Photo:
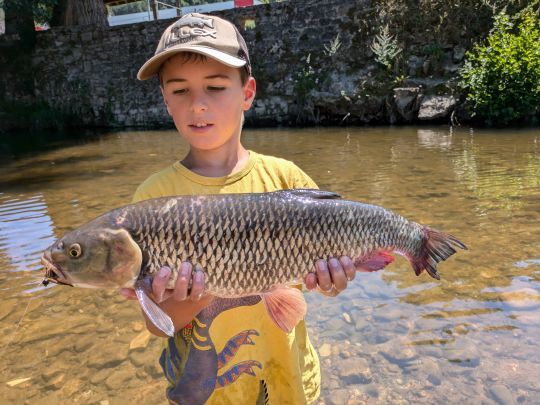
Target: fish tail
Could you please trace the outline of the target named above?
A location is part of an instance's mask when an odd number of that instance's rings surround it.
[[[426,270],[430,276],[440,281],[440,276],[437,270],[437,264],[440,262],[445,260],[455,253],[456,253],[456,248],[467,250],[467,246],[453,236],[435,230],[424,226],[422,230],[424,234],[419,254],[415,257],[411,257],[411,263],[416,275],[420,275],[424,269]]]

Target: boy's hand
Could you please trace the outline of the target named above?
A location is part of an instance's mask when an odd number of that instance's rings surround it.
[[[204,272],[199,267],[194,269],[190,262],[183,262],[179,268],[176,282],[173,290],[167,290],[166,286],[171,275],[171,271],[169,267],[162,267],[152,282],[153,295],[158,303],[171,297],[176,301],[183,301],[188,299],[195,302],[202,298],[204,290]],[[191,280],[191,289],[189,288]]]
[[[352,281],[354,278],[356,273],[356,269],[351,259],[345,255],[338,259],[336,258],[332,258],[327,262],[321,259],[316,262],[316,272],[308,274],[304,280],[306,286],[308,290],[312,290],[316,288],[323,294],[329,296],[336,296],[347,287],[348,281]]]
[[[171,274],[171,269],[165,266],[160,269],[152,281],[152,297],[156,303],[160,303],[171,298],[175,301],[183,301],[188,299],[194,302],[198,301],[203,297],[204,287],[204,274],[202,269],[197,268],[193,271],[193,266],[189,263],[183,262],[180,267],[174,289],[172,290],[166,288],[168,282]],[[128,299],[136,299],[136,295],[134,290],[130,288],[122,288],[119,293]],[[191,279],[191,289],[188,288]]]
[[[155,276],[152,281],[152,291],[150,295],[155,302],[171,317],[176,331],[184,327],[205,307],[212,301],[213,296],[204,293],[204,272],[200,269],[193,270],[193,266],[189,263],[183,262],[180,267],[174,289],[166,289],[171,273],[170,267],[162,267]],[[147,317],[143,310],[143,315],[145,319],[148,330],[155,335],[166,338],[167,336],[154,325]],[[122,288],[119,293],[128,299],[136,299],[136,295],[134,289]],[[191,288],[188,287],[191,279]]]

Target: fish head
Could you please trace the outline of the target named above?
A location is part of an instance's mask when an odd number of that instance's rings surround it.
[[[45,277],[44,284],[49,282],[87,288],[132,287],[140,273],[142,261],[142,251],[125,228],[105,225],[109,222],[98,218],[67,234],[44,251],[41,261],[45,268]]]

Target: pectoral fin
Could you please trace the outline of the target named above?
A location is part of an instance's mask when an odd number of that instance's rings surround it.
[[[262,294],[262,298],[268,313],[271,318],[276,325],[287,333],[290,333],[300,320],[304,318],[306,312],[307,306],[302,292],[296,288],[286,287],[280,287],[266,293]]]
[[[173,337],[175,332],[174,325],[170,317],[155,303],[152,300],[146,293],[144,290],[144,286],[142,282],[137,282],[135,286],[135,291],[140,305],[144,312],[156,327],[168,336]]]

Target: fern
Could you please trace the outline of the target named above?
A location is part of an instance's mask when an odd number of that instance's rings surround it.
[[[378,63],[382,65],[388,69],[391,69],[394,61],[396,57],[400,54],[402,50],[399,46],[396,38],[389,34],[389,29],[387,25],[381,29],[379,34],[374,39],[370,47],[376,56],[375,59]]]

